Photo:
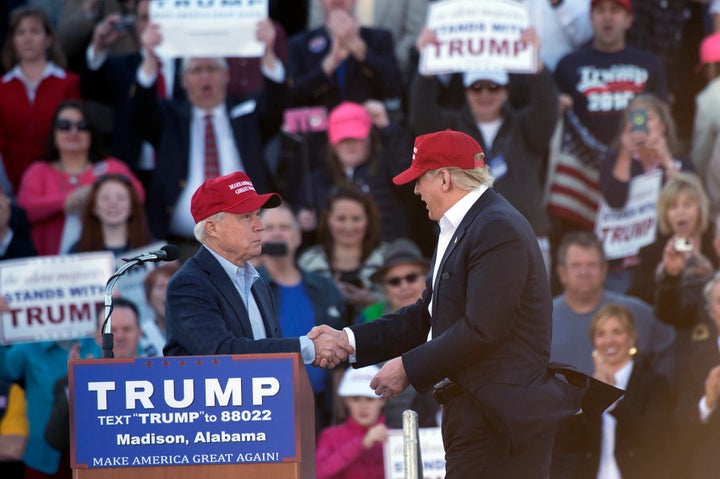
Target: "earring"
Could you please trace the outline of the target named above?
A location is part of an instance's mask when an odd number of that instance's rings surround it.
[[[634,346],[632,346],[629,350],[629,354],[632,356],[634,356],[637,352],[637,348]]]

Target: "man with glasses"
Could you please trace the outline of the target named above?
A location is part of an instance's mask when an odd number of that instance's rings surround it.
[[[546,263],[549,267],[548,219],[542,201],[547,148],[557,121],[558,104],[556,89],[550,72],[543,64],[540,54],[540,41],[536,31],[531,26],[522,35],[520,39],[535,46],[537,71],[528,78],[531,95],[530,103],[518,111],[513,109],[509,101],[508,74],[503,71],[471,71],[464,74],[463,79],[465,103],[458,109],[446,109],[441,107],[439,100],[439,82],[435,76],[416,75],[410,89],[409,109],[412,129],[419,135],[443,130],[448,128],[466,133],[479,143],[486,155],[486,161],[495,179],[495,187],[530,223],[537,237]],[[417,40],[417,47],[420,52],[427,46],[437,44],[438,39],[432,31],[425,28]]]
[[[587,374],[593,374],[594,366],[592,355],[593,348],[589,335],[591,319],[600,308],[609,303],[615,303],[627,307],[633,315],[637,331],[637,349],[648,357],[653,368],[671,379],[674,371],[673,347],[675,336],[673,328],[657,320],[651,307],[639,299],[605,289],[605,280],[608,268],[602,244],[592,232],[573,232],[564,237],[557,254],[557,273],[564,292],[553,299],[553,336],[551,346],[551,360],[558,361],[571,364]]]

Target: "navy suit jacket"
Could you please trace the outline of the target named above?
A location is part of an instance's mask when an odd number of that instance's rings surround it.
[[[192,115],[192,107],[188,101],[158,100],[155,88],[143,88],[135,83],[132,107],[133,121],[143,137],[152,143],[156,152],[156,164],[147,203],[149,220],[153,235],[158,238],[165,238],[177,200],[185,187],[189,169],[190,143],[190,131]],[[235,142],[246,173],[250,178],[258,193],[267,193],[274,190],[263,152],[264,144],[279,128],[285,103],[286,86],[266,79],[265,92],[246,101],[256,101],[254,110],[233,118],[232,110],[238,103],[229,100],[226,105]]]
[[[547,370],[550,351],[552,302],[547,273],[535,234],[525,218],[494,190],[488,188],[469,210],[452,238],[439,266],[436,285],[430,285],[431,272],[422,299],[417,303],[373,322],[352,327],[356,340],[358,367],[401,356],[410,382],[419,391],[426,391],[447,376],[475,397],[480,412],[505,436],[511,449],[518,450],[530,446],[536,437],[579,409],[584,388],[572,386],[556,378]],[[428,313],[428,305],[432,296],[432,318]],[[432,341],[426,340],[432,325]]]
[[[214,256],[203,245],[194,256],[188,260],[168,283],[166,306],[167,341],[163,351],[165,356],[274,353],[287,352],[300,352],[300,344],[297,338],[282,339],[279,324],[270,289],[266,282],[260,277],[254,284],[251,290],[263,319],[267,335],[267,339],[254,339],[248,313],[240,296],[228,275]]]
[[[293,82],[292,95],[292,103],[297,106],[323,105],[331,109],[344,100],[362,103],[369,99],[399,98],[402,94],[402,83],[401,74],[394,53],[394,44],[391,33],[385,29],[367,28],[360,28],[360,35],[367,45],[366,59],[361,63],[351,56],[346,59],[344,75],[344,96],[337,82],[337,76],[327,77],[321,68],[321,64],[331,47],[331,39],[323,26],[292,37],[289,44],[288,69]]]
[[[0,260],[37,256],[37,253],[32,241],[30,233],[30,227],[25,210],[11,202],[10,206],[11,210],[8,227],[13,231],[13,237],[8,246],[4,255],[0,256]]]

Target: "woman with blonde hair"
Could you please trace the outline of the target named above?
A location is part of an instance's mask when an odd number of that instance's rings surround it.
[[[699,178],[695,174],[680,172],[666,182],[661,191],[657,203],[658,236],[654,242],[642,248],[639,253],[639,264],[634,273],[633,281],[627,293],[652,304],[656,291],[656,282],[661,280],[667,275],[680,278],[682,282],[705,282],[717,266],[712,243],[713,228],[710,227],[709,212],[709,201]]]

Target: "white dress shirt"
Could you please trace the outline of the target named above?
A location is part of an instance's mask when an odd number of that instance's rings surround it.
[[[600,459],[597,479],[623,479],[615,457],[616,419],[611,413],[617,403],[615,403],[602,413],[602,431]],[[615,387],[625,390],[633,369],[634,361],[631,360],[614,374]]]

